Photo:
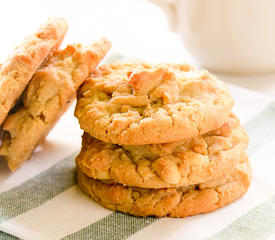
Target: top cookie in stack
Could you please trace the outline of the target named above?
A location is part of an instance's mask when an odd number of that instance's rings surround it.
[[[78,93],[78,100],[75,114],[79,121],[81,128],[92,136],[100,140],[117,144],[134,145],[154,144],[180,141],[184,139],[195,137],[220,127],[228,120],[233,106],[233,101],[225,85],[215,77],[204,70],[196,70],[189,65],[173,64],[160,64],[152,65],[144,63],[119,63],[101,67],[99,70],[92,74],[92,76],[84,85]]]
[[[82,138],[82,150],[76,159],[78,180],[80,187],[95,200],[107,208],[124,212],[139,216],[161,216],[182,217],[212,211],[237,199],[245,193],[250,183],[251,173],[250,166],[245,152],[248,142],[248,137],[235,115],[231,113],[233,101],[224,83],[220,81],[206,70],[197,70],[186,64],[149,64],[142,62],[126,62],[101,66],[87,79],[78,92],[78,99],[74,115],[78,118],[81,127],[85,132]]]

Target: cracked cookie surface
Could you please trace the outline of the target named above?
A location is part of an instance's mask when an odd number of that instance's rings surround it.
[[[206,70],[196,70],[186,64],[157,64],[153,65],[141,62],[135,62],[131,63],[117,63],[108,65],[104,65],[94,72],[91,76],[83,85],[78,93],[78,99],[75,114],[79,121],[81,128],[92,136],[105,142],[111,142],[116,144],[133,145],[138,145],[164,143],[179,141],[190,138],[195,137],[220,127],[228,120],[233,105],[233,101],[224,83],[220,81]]]
[[[96,201],[105,207],[109,209],[143,217],[150,216],[165,217],[163,216],[174,217],[185,217],[213,211],[230,203],[241,197],[247,190],[251,181],[251,169],[247,158],[239,159],[239,161],[231,175],[225,178],[221,178],[200,184],[186,187],[157,189],[147,189],[128,187],[118,184],[102,183],[104,182],[87,177],[79,168],[77,171],[78,184],[82,189]]]
[[[80,153],[76,159],[77,166],[88,176],[96,179],[109,180],[125,185],[146,188],[165,188],[177,186],[186,186],[200,183],[228,174],[234,167],[237,161],[245,155],[245,151],[248,143],[248,137],[244,129],[240,126],[239,121],[233,114],[221,128],[198,137],[179,142],[154,145],[145,145],[135,146],[106,143],[91,137],[85,132],[82,138],[82,148]]]
[[[35,73],[30,83],[23,96],[23,105],[14,113],[8,116],[3,124],[4,136],[2,145],[0,149],[0,153],[8,163],[10,170],[16,170],[24,161],[28,159],[35,148],[46,136],[59,118],[66,110],[75,97],[76,91],[83,82],[96,67],[110,48],[111,44],[107,39],[103,38],[88,46],[83,46],[80,44],[70,45],[62,50],[57,50],[44,66]]]
[[[67,31],[68,26],[66,20],[61,18],[54,18],[49,20],[44,24],[40,26],[38,30],[33,34],[25,38],[21,45],[17,46],[14,50],[8,57],[2,65],[0,69],[0,126],[8,114],[8,113],[14,105],[17,100],[23,92],[35,72],[51,52],[57,49],[61,43]]]

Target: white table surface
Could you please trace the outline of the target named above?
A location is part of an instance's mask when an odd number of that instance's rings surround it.
[[[25,35],[32,32],[39,24],[43,22],[49,17],[57,16],[67,18],[69,23],[69,30],[64,42],[63,46],[69,43],[80,42],[84,44],[88,43],[93,39],[102,35],[108,37],[113,43],[113,47],[111,52],[119,52],[126,56],[142,58],[151,61],[168,61],[181,62],[186,61],[197,65],[184,48],[177,35],[173,33],[169,30],[166,17],[158,7],[145,0],[92,0],[64,1],[60,0],[34,1],[35,0],[21,1],[10,0],[1,2],[1,13],[0,17],[1,29],[0,61],[3,61],[11,49],[23,39]],[[251,76],[235,76],[231,75],[217,74],[220,79],[233,84],[267,94],[275,96],[275,72],[274,74]]]

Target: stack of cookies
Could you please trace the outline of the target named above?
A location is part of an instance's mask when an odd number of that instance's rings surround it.
[[[110,48],[111,44],[107,39],[102,38],[87,46],[83,46],[79,44],[68,45],[65,49],[58,49],[68,29],[67,20],[60,18],[49,19],[45,24],[39,27],[37,31],[25,38],[23,42],[18,46],[14,50],[7,58],[0,68],[0,133],[3,127],[3,137],[1,132],[0,135],[2,139],[0,149],[0,153],[7,162],[10,169],[14,171],[20,167],[31,155],[38,144],[42,142],[52,128],[61,116],[67,109],[75,98],[76,93],[79,87],[90,74],[94,70]]]
[[[197,70],[186,64],[149,64],[142,62],[127,62],[104,65],[95,71],[84,83],[78,92],[77,103],[75,114],[79,121],[81,128],[85,131],[82,138],[82,149],[76,159],[78,184],[81,188],[96,201],[107,208],[138,216],[177,217],[183,217],[212,211],[232,202],[242,196],[248,189],[251,179],[251,171],[247,156],[245,152],[248,144],[248,136],[235,115],[231,113],[233,105],[233,101],[225,85],[215,77],[204,70]]]

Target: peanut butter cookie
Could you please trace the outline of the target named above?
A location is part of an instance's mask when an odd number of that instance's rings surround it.
[[[17,46],[4,62],[0,69],[0,126],[9,112],[26,87],[35,72],[49,54],[58,48],[62,41],[67,31],[68,26],[65,19],[57,18],[49,20],[44,24],[33,34],[25,38],[21,45]]]
[[[4,135],[2,145],[0,149],[0,153],[8,163],[10,169],[15,170],[26,160],[30,157],[37,144],[43,140],[55,123],[68,107],[74,98],[79,87],[83,82],[96,67],[110,48],[111,44],[108,40],[103,38],[90,45],[85,47],[80,44],[72,45],[67,46],[64,50],[57,50],[44,66],[35,73],[23,97],[23,106],[18,109],[15,113],[8,116],[3,125]]]
[[[165,217],[163,216],[174,217],[185,217],[213,211],[230,203],[241,197],[247,190],[251,181],[251,169],[247,158],[240,160],[236,166],[231,172],[230,176],[220,178],[196,185],[176,188],[150,189],[135,188],[113,183],[106,183],[87,177],[79,168],[77,174],[79,186],[96,201],[105,207],[109,209],[143,217],[150,216]]]
[[[180,64],[159,64],[153,65],[136,61],[135,63],[119,63],[103,66],[93,73],[81,88],[78,95],[78,99],[75,114],[79,121],[81,128],[92,136],[105,142],[128,145],[138,145],[164,143],[179,141],[190,138],[195,137],[220,127],[228,120],[233,105],[233,101],[225,85],[205,70],[196,70],[188,65]]]
[[[221,128],[198,137],[179,142],[154,145],[139,145],[141,146],[120,145],[102,142],[91,137],[85,132],[83,136],[81,153],[77,156],[76,161],[78,167],[88,176],[96,179],[107,180],[111,180],[124,185],[145,188],[163,188],[179,186],[186,186],[208,181],[226,174],[233,168],[239,159],[245,156],[245,152],[248,142],[248,137],[244,129],[240,126],[239,121],[233,114],[228,121]]]

